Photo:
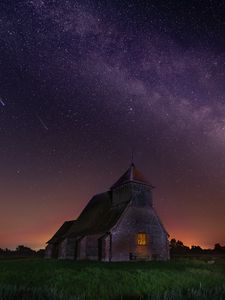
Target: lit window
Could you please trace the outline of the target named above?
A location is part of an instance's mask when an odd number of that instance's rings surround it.
[[[147,243],[147,234],[145,233],[138,233],[137,238],[137,244],[140,245],[146,245]]]

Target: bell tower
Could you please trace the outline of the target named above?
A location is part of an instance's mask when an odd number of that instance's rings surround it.
[[[132,162],[128,169],[116,182],[111,188],[112,194],[112,200],[113,206],[119,206],[128,202],[132,201],[132,204],[136,206],[144,206],[148,205],[152,206],[152,190],[154,187],[150,184],[136,167],[133,162]]]

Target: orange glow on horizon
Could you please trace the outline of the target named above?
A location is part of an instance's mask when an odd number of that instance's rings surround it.
[[[80,183],[76,188],[73,183],[66,181],[66,187],[62,186],[60,191],[56,189],[49,194],[49,204],[39,205],[39,194],[35,195],[29,194],[26,199],[22,197],[19,208],[12,210],[13,196],[12,202],[8,201],[4,204],[5,212],[2,218],[2,226],[0,234],[0,248],[5,248],[14,249],[19,245],[24,245],[37,250],[46,246],[46,243],[65,221],[76,219],[91,197],[98,192],[104,191],[103,186],[110,186],[106,181],[104,185],[101,181],[98,187],[93,180],[93,186],[86,193],[83,189],[78,189],[80,185],[85,190],[85,186]],[[193,209],[193,206],[183,207],[176,205],[172,206],[169,200],[164,200],[162,196],[158,193],[161,192],[163,196],[165,192],[163,189],[154,195],[154,203],[157,205],[156,210],[165,227],[170,235],[170,239],[174,238],[181,241],[186,245],[190,247],[194,245],[204,248],[214,248],[215,242],[225,246],[225,239],[222,228],[224,228],[223,224],[224,220],[222,217],[223,210],[221,208],[214,217],[207,208],[207,216],[202,215],[199,211]],[[48,193],[44,189],[43,194]],[[177,195],[176,199],[180,198]],[[32,198],[32,201],[27,201]]]
[[[57,223],[53,226],[49,226],[48,230],[42,233],[40,233],[36,232],[35,234],[31,233],[31,232],[27,234],[21,234],[19,239],[17,235],[13,236],[0,236],[2,243],[4,240],[4,245],[0,245],[0,248],[7,248],[14,249],[19,245],[24,245],[30,247],[35,250],[37,250],[42,249],[46,247],[46,243],[53,235],[58,229],[61,224]],[[187,234],[185,231],[182,235],[180,231],[176,234],[175,232],[171,233],[169,239],[176,238],[174,239],[182,241],[184,245],[190,247],[194,245],[195,246],[199,246],[204,249],[213,248],[215,243],[205,243],[199,239],[195,238],[191,239],[190,237],[192,233]],[[13,239],[14,243],[12,244],[11,242]],[[196,232],[192,234],[194,235]]]

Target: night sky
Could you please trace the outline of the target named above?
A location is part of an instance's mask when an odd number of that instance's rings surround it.
[[[154,204],[171,237],[182,240],[187,245],[197,244],[203,247],[212,247],[217,242],[225,244],[225,40],[225,1],[158,1],[117,1],[33,0],[15,1],[1,0],[0,5],[0,247],[14,248],[20,243],[37,249],[44,246],[46,242],[64,221],[76,218],[93,195],[107,190],[130,165],[132,148],[134,151],[134,162],[154,186]]]

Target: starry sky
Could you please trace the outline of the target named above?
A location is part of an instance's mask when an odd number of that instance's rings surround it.
[[[197,244],[207,248],[218,242],[225,244],[225,89],[225,1],[159,1],[124,1],[26,0],[11,1],[1,0],[0,7],[0,202],[0,247],[14,248],[21,243],[36,249],[44,247],[45,243],[64,221],[76,218],[92,195],[107,190],[129,166],[133,148],[135,164],[155,187],[154,194],[154,204],[171,237],[182,240],[187,245]]]

